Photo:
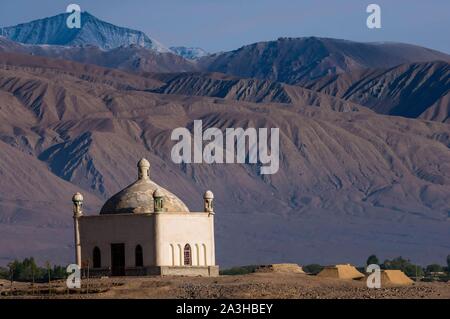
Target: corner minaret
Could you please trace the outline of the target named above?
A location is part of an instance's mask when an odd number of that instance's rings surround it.
[[[77,192],[72,198],[73,206],[74,229],[75,252],[75,261],[77,265],[81,268],[81,244],[80,240],[79,223],[79,218],[83,215],[82,210],[83,201],[83,197],[81,193]]]
[[[205,192],[204,197],[204,212],[207,212],[211,214],[214,214],[213,202],[214,196],[212,192],[212,191],[209,190]]]
[[[163,198],[164,196],[160,189],[156,189],[153,194],[154,202],[154,212],[163,212],[164,208],[164,202]]]
[[[210,235],[212,239],[211,242],[211,246],[210,255],[211,261],[210,261],[212,265],[215,265],[215,251],[214,230],[214,208],[213,203],[214,195],[212,191],[208,190],[207,190],[204,195],[204,212],[208,213],[208,219],[210,219]]]

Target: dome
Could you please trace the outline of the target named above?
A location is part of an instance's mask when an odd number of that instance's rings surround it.
[[[154,200],[153,195],[155,192],[163,197],[164,197],[164,211],[171,212],[189,212],[189,210],[185,204],[176,196],[152,181],[151,181],[148,173],[150,164],[146,159],[141,159],[138,164],[139,171],[138,180],[113,196],[104,204],[100,212],[101,215],[114,214],[145,213],[150,213],[154,212]]]
[[[155,190],[153,194],[154,199],[155,198],[159,198],[164,197],[164,195],[159,188]]]
[[[83,200],[83,195],[80,193],[78,192],[74,194],[72,200],[74,202],[82,202]]]
[[[214,199],[214,195],[213,195],[212,191],[208,190],[209,191],[206,191],[204,195],[204,199]]]
[[[145,167],[150,168],[150,164],[148,160],[144,158],[142,158],[138,163],[138,167]]]

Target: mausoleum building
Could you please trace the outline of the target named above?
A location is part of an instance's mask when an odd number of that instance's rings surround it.
[[[213,192],[206,191],[203,198],[203,212],[190,212],[188,208],[179,198],[150,179],[150,164],[145,158],[138,162],[138,180],[107,200],[98,215],[84,215],[82,211],[83,197],[79,192],[73,196],[76,262],[84,271],[88,269],[91,275],[125,276],[132,275],[173,275],[196,276],[218,276],[218,269],[215,258]]]

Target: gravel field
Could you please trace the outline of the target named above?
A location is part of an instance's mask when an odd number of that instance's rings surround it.
[[[162,298],[195,299],[210,298],[217,299],[250,298],[292,298],[299,299],[336,298],[343,299],[411,298],[415,299],[432,298],[450,299],[450,283],[429,283],[419,282],[409,286],[387,286],[380,289],[368,289],[363,281],[321,278],[304,274],[286,273],[254,273],[254,274],[235,276],[223,276],[215,278],[167,277],[121,277],[84,280],[81,291],[68,291],[63,281],[52,282],[50,293],[48,284],[36,284],[33,288],[31,283],[14,283],[12,295],[10,288],[10,283],[6,281],[0,282],[0,298],[78,298],[85,299],[108,298]]]

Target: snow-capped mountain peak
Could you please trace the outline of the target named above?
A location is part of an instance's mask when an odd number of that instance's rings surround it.
[[[32,21],[14,26],[3,28],[2,34],[8,38],[14,41],[27,44],[43,44],[68,46],[89,45],[97,46],[104,50],[108,50],[124,46],[136,45],[160,52],[170,52],[170,50],[157,41],[149,37],[144,33],[140,31],[117,26],[99,19],[87,12],[81,12],[81,28],[68,28],[66,23],[69,13],[64,13],[51,17]]]
[[[189,47],[179,46],[177,47],[170,47],[170,50],[176,54],[190,60],[195,60],[208,55],[209,53],[202,49],[197,47]]]

